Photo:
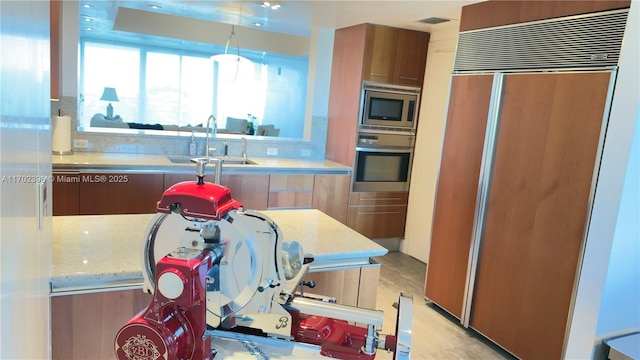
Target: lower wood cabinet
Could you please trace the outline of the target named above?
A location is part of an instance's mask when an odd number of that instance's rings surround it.
[[[345,269],[314,272],[309,273],[305,278],[306,281],[314,281],[316,285],[313,289],[306,287],[302,290],[307,293],[336,298],[336,303],[347,305],[371,309],[376,309],[377,287],[380,271],[380,264],[372,264],[368,265]]]
[[[268,202],[269,174],[252,174],[248,175],[238,174],[223,174],[221,178],[221,184],[230,189],[232,198],[242,203],[247,209],[258,210],[266,210]],[[194,174],[174,174],[166,173],[164,179],[164,188],[166,189],[175,184],[184,181],[195,181]]]
[[[75,215],[79,214],[80,199],[79,190],[80,192],[79,173],[77,172],[68,173],[66,172],[54,172],[52,175],[52,187],[54,196],[53,207],[53,215]]]
[[[372,239],[395,238],[399,238],[404,236],[408,198],[408,192],[355,192],[351,194],[348,212],[347,226]]]
[[[72,215],[95,215],[155,213],[157,203],[166,189],[179,182],[196,180],[193,173],[131,173],[123,172],[101,173],[59,170],[53,173],[53,216]],[[311,208],[318,209],[346,225],[351,179],[350,175],[279,174],[278,174],[222,174],[221,183],[230,189],[232,197],[242,203],[247,209],[260,210],[283,208]]]
[[[156,212],[156,204],[163,192],[164,174],[100,173],[81,174],[79,190],[80,203],[79,208],[79,215],[129,214],[152,213]]]
[[[285,209],[300,208],[311,208],[312,204],[314,188],[314,174],[292,175],[273,174],[275,175],[270,175],[268,207],[270,209],[287,208]]]
[[[351,186],[351,175],[315,175],[313,188],[314,188],[312,203],[312,207],[321,211],[344,224],[347,224],[347,214],[349,197]]]
[[[54,172],[52,181],[53,191],[53,216],[68,215],[94,215],[156,213],[156,203],[160,198],[163,191],[164,174],[160,173],[141,174],[137,173],[106,173],[63,171],[65,172]]]
[[[140,289],[127,290],[73,295],[51,296],[51,312],[52,360],[115,359],[114,343],[117,332],[131,318],[150,304],[153,295],[146,294]]]

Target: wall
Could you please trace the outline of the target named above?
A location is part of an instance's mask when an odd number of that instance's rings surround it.
[[[616,83],[603,157],[581,271],[570,324],[565,359],[586,359],[592,357],[594,346],[600,343],[600,337],[639,327],[640,321],[637,317],[638,302],[633,303],[633,298],[616,298],[615,293],[619,286],[635,280],[627,290],[632,293],[638,291],[638,227],[637,207],[640,200],[637,196],[638,182],[633,180],[638,171],[637,138],[632,159],[636,158],[635,163],[629,162],[634,126],[637,132],[640,101],[639,70],[640,56],[638,30],[640,26],[640,2],[632,1],[619,64],[620,68]],[[617,253],[619,247],[629,246],[636,251],[636,258],[623,256],[629,263],[622,262],[621,254]],[[625,266],[629,266],[637,273],[625,275]],[[625,178],[633,184],[624,188]],[[621,201],[623,194],[632,198]],[[636,227],[629,227],[629,220]]]
[[[421,103],[417,136],[411,177],[411,181],[404,240],[401,244],[400,251],[410,255],[426,263],[428,259],[437,180],[444,136],[444,129],[452,68],[454,61],[458,32],[458,21],[450,22],[432,26]],[[460,8],[456,13],[452,13],[448,18],[459,18]]]
[[[632,145],[622,195],[605,283],[595,336],[596,342],[608,338],[626,334],[640,330],[640,205],[640,108],[639,108]],[[604,353],[594,357],[604,359]]]

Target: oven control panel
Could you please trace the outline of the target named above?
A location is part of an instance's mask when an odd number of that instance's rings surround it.
[[[367,132],[365,133],[358,133],[357,144],[358,147],[410,147],[414,147],[415,143],[415,135],[408,134],[374,133]]]

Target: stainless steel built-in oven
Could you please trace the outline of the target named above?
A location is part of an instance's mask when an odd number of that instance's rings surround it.
[[[359,132],[357,142],[353,182],[353,191],[359,192],[364,191],[408,191],[416,135],[399,133],[383,133]]]
[[[417,120],[420,88],[407,86],[403,86],[364,81],[361,101],[360,128],[369,129],[384,128],[384,130],[408,131],[415,130]]]

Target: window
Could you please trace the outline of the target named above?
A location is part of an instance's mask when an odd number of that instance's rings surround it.
[[[214,114],[218,120],[218,127],[224,129],[227,117],[246,118],[249,113],[257,118],[256,126],[262,124],[273,124],[293,118],[304,119],[308,57],[293,57],[247,51],[241,51],[243,58],[239,63],[236,56],[228,55],[232,61],[214,61],[202,53],[157,48],[146,46],[87,39],[81,39],[80,80],[79,127],[85,129],[92,126],[92,118],[104,119],[108,102],[100,100],[104,87],[114,87],[120,101],[111,103],[116,122],[129,123],[129,127],[142,127],[160,124],[162,129],[173,130],[186,126],[204,126],[209,115]],[[292,126],[281,130],[281,136],[301,137],[303,129]]]

